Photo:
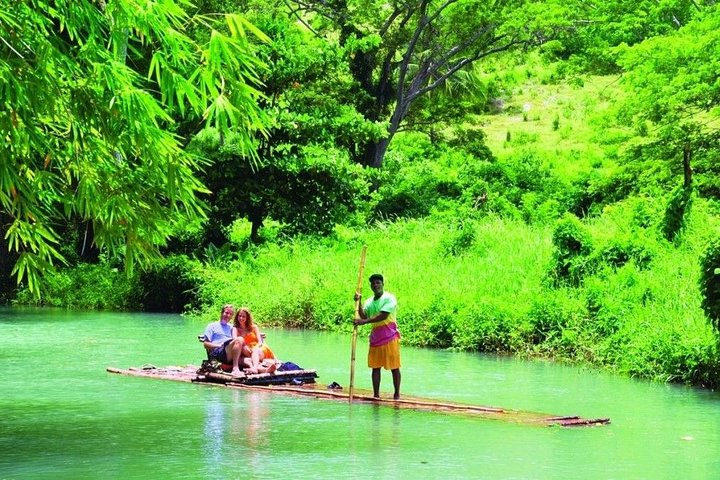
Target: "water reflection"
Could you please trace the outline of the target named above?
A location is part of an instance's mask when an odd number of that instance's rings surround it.
[[[222,474],[221,467],[224,463],[225,451],[225,434],[227,430],[227,407],[223,403],[223,397],[222,392],[217,391],[209,394],[206,399],[206,412],[204,426],[204,457],[209,478]]]
[[[269,445],[270,418],[268,404],[271,399],[264,393],[234,390],[231,397],[233,401],[230,411],[230,417],[229,434],[232,440],[229,442],[238,454],[238,460],[243,463],[237,466],[244,474],[252,474],[250,478],[255,478],[262,473],[263,459],[268,453]]]
[[[205,456],[209,472],[214,471],[222,477],[227,476],[227,463],[230,458],[230,465],[236,465],[238,475],[244,474],[253,477],[263,471],[263,457],[267,458],[270,442],[270,431],[269,398],[267,394],[236,389],[215,392],[208,399],[204,426]]]
[[[400,436],[401,426],[401,413],[399,409],[389,408],[378,405],[374,405],[372,409],[371,436],[372,440],[371,445],[371,451],[377,452],[373,456],[373,460],[389,478],[402,478],[402,472],[398,471],[398,464],[397,459],[401,449]]]

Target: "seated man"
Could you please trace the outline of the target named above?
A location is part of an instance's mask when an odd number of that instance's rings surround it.
[[[222,307],[220,320],[209,324],[206,328],[204,334],[199,338],[201,339],[210,359],[214,359],[225,364],[232,364],[232,375],[236,377],[242,376],[242,372],[239,367],[245,344],[244,339],[240,337],[233,338],[232,331],[233,327],[228,322],[233,318],[234,312],[234,308],[231,304],[227,304]]]

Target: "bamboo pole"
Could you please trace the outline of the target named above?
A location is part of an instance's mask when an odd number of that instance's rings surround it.
[[[360,298],[358,298],[361,293],[363,277],[363,273],[365,264],[367,245],[363,245],[361,253],[357,284],[355,292],[356,299],[355,302],[354,320],[360,318],[359,312],[360,306]],[[350,369],[349,392],[349,404],[350,402],[352,405],[354,389],[354,373],[355,367],[356,347],[358,331],[358,327],[354,323],[351,344],[351,360]]]

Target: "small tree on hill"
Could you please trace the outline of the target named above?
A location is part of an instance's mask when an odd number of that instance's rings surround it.
[[[618,64],[626,70],[623,79],[632,92],[625,103],[625,112],[629,123],[633,123],[650,134],[630,149],[628,169],[637,167],[639,176],[655,175],[653,180],[671,186],[679,174],[684,176],[684,186],[673,196],[676,200],[671,205],[665,234],[666,238],[674,238],[686,213],[691,191],[691,180],[709,194],[717,190],[717,144],[720,133],[717,122],[712,121],[713,112],[720,104],[720,84],[717,80],[720,67],[720,8],[706,8],[698,16],[671,35],[649,39],[632,47],[618,48]]]

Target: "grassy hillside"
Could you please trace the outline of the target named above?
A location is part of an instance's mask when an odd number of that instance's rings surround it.
[[[617,77],[586,76],[579,82],[555,84],[542,83],[541,79],[533,78],[519,86],[513,87],[497,113],[479,117],[478,121],[486,132],[488,146],[501,161],[523,149],[531,149],[544,158],[562,176],[571,179],[580,173],[599,168],[614,168],[617,155],[617,144],[631,134],[625,129],[610,126],[608,120],[616,114],[618,98],[623,96]]]

